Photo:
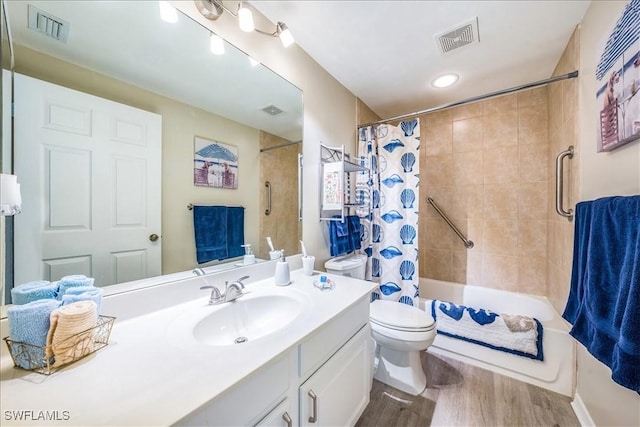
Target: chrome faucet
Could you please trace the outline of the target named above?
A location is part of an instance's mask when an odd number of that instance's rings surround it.
[[[202,276],[206,275],[206,273],[202,268],[198,267],[199,268],[195,268],[192,272],[197,276]]]
[[[244,276],[231,283],[225,282],[225,293],[224,298],[225,302],[233,301],[243,295],[244,283],[243,285],[242,281],[248,279],[250,276]]]
[[[209,305],[214,305],[233,301],[241,297],[243,294],[244,285],[242,281],[247,279],[251,276],[244,276],[230,283],[225,281],[225,291],[222,295],[219,290],[216,286],[209,285],[200,287],[200,289],[211,289],[211,293],[209,301]]]

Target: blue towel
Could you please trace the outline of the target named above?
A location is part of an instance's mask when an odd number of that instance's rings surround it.
[[[244,207],[227,207],[227,232],[228,240],[227,238],[228,258],[238,257],[243,255],[245,250],[242,246],[244,243]]]
[[[348,224],[349,234],[349,238],[351,251],[357,250],[361,248],[362,232],[360,220],[358,216],[353,215],[351,216],[347,216],[346,219]]]
[[[40,280],[42,281],[34,281],[22,284],[11,289],[11,293],[12,303],[18,305],[27,304],[27,303],[41,299],[55,299],[57,294],[58,288],[57,284],[53,284],[48,281]]]
[[[104,293],[103,289],[91,286],[92,287],[79,287],[67,289],[66,293],[62,297],[62,306],[68,305],[73,303],[79,301],[89,300],[94,301],[97,307],[97,313],[100,314],[103,295]]]
[[[67,289],[77,287],[85,287],[94,285],[95,279],[93,278],[89,278],[84,275],[70,275],[62,278],[57,282],[58,290],[57,299],[61,300],[63,295],[67,292]]]
[[[193,211],[195,239],[197,262],[202,263],[214,260],[224,259],[228,257],[227,240],[227,206],[194,206]]]
[[[592,355],[611,369],[613,380],[619,384],[640,393],[640,204],[640,196],[610,197],[576,204],[573,266],[570,292],[563,317],[573,325],[570,334],[587,348]]]
[[[22,346],[18,344],[12,344],[12,352],[14,355],[14,360],[18,366],[27,369],[32,369],[46,365],[44,345],[46,345],[48,332],[50,325],[50,313],[60,306],[60,301],[53,299],[42,299],[22,305],[13,305],[7,309],[7,314],[9,326],[9,336],[11,340],[42,347],[42,349],[29,346]]]
[[[244,252],[244,217],[244,207],[208,206],[194,206],[194,228],[197,260],[199,264],[214,260],[219,260],[241,256]]]
[[[349,238],[349,233],[347,232],[344,236],[341,230],[348,229],[348,225],[347,221],[337,221],[333,220],[328,222],[330,247],[330,256],[336,256],[348,253],[353,250],[351,247],[352,243]],[[340,216],[335,216],[332,218],[340,218]]]

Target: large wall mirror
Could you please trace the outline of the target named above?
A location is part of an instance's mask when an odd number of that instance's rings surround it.
[[[161,271],[141,268],[137,277],[112,276],[112,283],[187,270],[199,266],[196,261],[191,204],[245,206],[245,242],[251,244],[257,257],[269,259],[265,238],[270,235],[276,247],[296,254],[301,234],[298,202],[298,155],[301,151],[303,116],[302,91],[266,67],[253,61],[243,52],[226,42],[224,55],[214,55],[210,49],[210,30],[178,12],[178,22],[170,23],[161,20],[157,1],[11,1],[6,4],[14,47],[16,73],[156,114],[161,116],[161,203],[157,203],[161,218],[161,228],[152,232],[160,237],[149,246],[161,244]],[[195,185],[196,138],[209,140],[233,147],[237,153],[237,189]],[[51,157],[23,150],[17,129],[14,163],[23,194],[23,213],[30,209],[32,203],[46,205],[56,190],[54,181],[28,183],[27,168],[53,168]],[[6,288],[29,280],[44,279],[57,280],[56,274],[71,273],[61,261],[52,269],[40,261],[39,272],[21,270],[17,259]],[[20,231],[31,228],[40,230],[45,222],[26,224],[28,214],[15,216],[15,243],[26,237]],[[59,163],[54,164],[68,182],[74,183],[74,164]],[[70,195],[66,208],[71,214],[83,202],[76,193]],[[106,185],[91,190],[107,193],[115,190]],[[131,204],[137,203],[137,193],[131,188]],[[270,182],[271,200],[267,200],[266,180]],[[109,285],[108,280],[95,279],[98,285]],[[152,209],[155,204],[149,201],[143,208]],[[17,84],[14,97],[22,97]],[[45,207],[39,215],[52,215]],[[56,37],[52,37],[51,25],[55,27]],[[13,260],[9,259],[7,270],[11,270]],[[270,203],[270,215],[264,214]],[[87,210],[96,209],[89,204]]]

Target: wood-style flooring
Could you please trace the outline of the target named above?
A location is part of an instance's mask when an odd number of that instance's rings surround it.
[[[569,398],[559,394],[489,371],[469,365],[447,357],[422,352],[422,362],[427,378],[427,388],[420,396],[412,396],[374,380],[370,402],[357,423],[356,427],[377,426],[448,426],[540,426],[579,427],[580,424],[571,408]]]

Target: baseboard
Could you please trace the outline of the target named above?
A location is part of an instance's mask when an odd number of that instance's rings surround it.
[[[578,393],[576,392],[574,399],[571,403],[571,406],[579,422],[582,427],[592,427],[596,426],[589,413],[583,401]]]

